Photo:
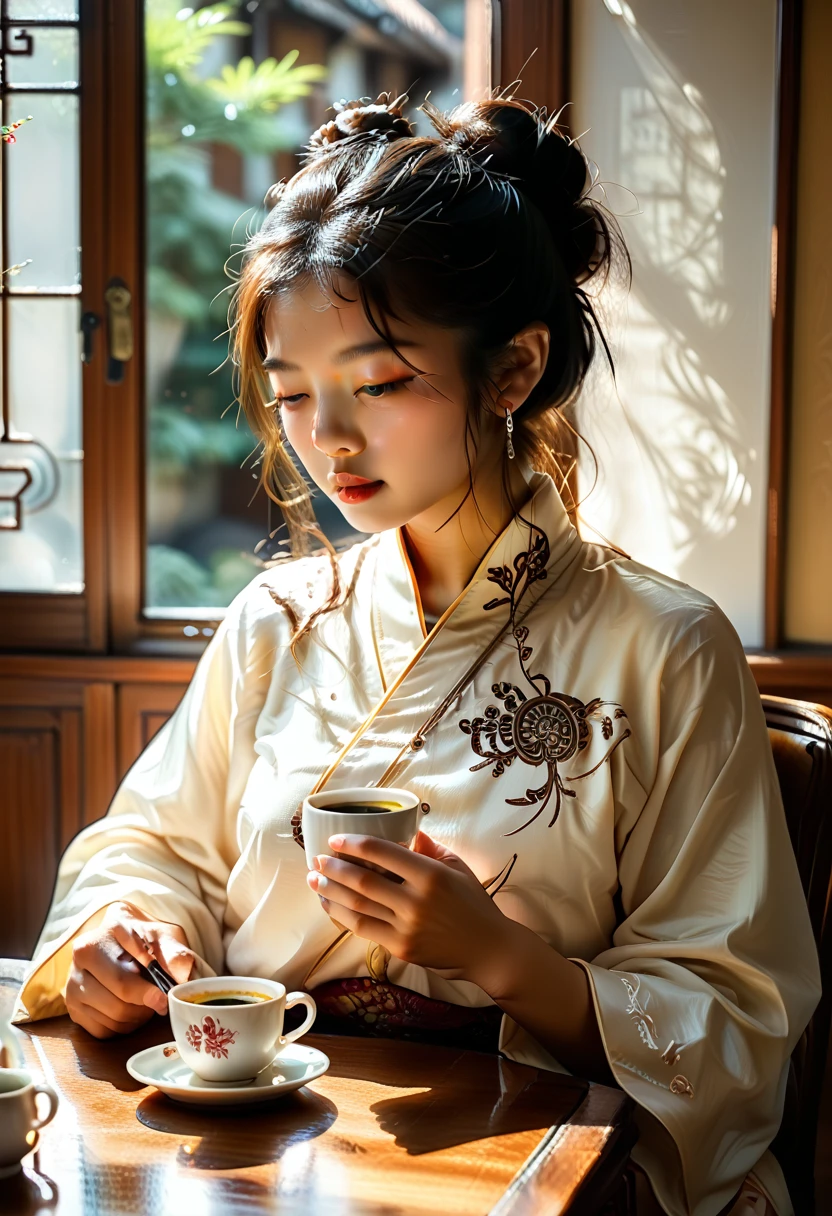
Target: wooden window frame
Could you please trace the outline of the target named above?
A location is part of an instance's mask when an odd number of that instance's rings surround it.
[[[101,652],[107,645],[107,612],[104,571],[106,562],[105,529],[105,481],[104,422],[108,405],[100,379],[99,362],[82,365],[83,451],[83,520],[84,592],[77,594],[0,593],[0,636],[3,648]],[[80,63],[80,235],[82,251],[81,309],[100,312],[104,271],[107,264],[105,231],[107,215],[101,180],[102,146],[106,136],[103,0],[81,0],[79,21]],[[37,29],[50,23],[1,19],[0,27],[30,28],[37,37]],[[2,155],[15,155],[4,145]]]
[[[789,643],[785,631],[785,589],[790,436],[792,407],[798,160],[799,152],[803,0],[779,0],[777,32],[777,137],[775,191],[775,218],[772,239],[771,305],[772,323],[770,386],[768,498],[765,577],[764,646],[749,652],[749,661],[763,691],[832,704],[832,646]]]

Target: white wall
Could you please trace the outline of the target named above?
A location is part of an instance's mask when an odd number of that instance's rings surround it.
[[[634,262],[634,284],[628,298],[614,290],[606,294],[609,328],[617,356],[617,391],[598,365],[575,410],[575,422],[594,448],[601,467],[599,483],[581,510],[584,521],[640,560],[708,593],[725,609],[747,646],[762,645],[770,345],[770,247],[774,209],[776,0],[601,0],[574,0],[573,103],[566,115],[583,148],[601,170],[594,190],[606,202],[619,216]],[[587,494],[594,470],[590,459],[581,458],[581,494]]]

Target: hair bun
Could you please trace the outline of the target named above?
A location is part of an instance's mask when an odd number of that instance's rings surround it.
[[[590,177],[586,158],[576,142],[570,139],[547,114],[545,110],[520,100],[497,97],[483,101],[463,103],[445,116],[428,103],[423,107],[441,134],[452,141],[485,169],[515,181],[517,186],[543,213],[569,273],[579,281],[591,276],[597,256],[600,233],[592,204],[583,200]]]
[[[415,126],[403,115],[400,103],[407,98],[405,94],[391,100],[391,93],[380,93],[375,103],[370,103],[368,99],[335,102],[332,107],[336,112],[336,118],[321,125],[312,135],[307,145],[307,151],[313,156],[319,154],[336,142],[354,135],[380,132],[391,138],[410,137],[415,134]]]

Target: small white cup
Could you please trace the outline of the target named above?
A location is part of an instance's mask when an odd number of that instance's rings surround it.
[[[181,1058],[202,1079],[212,1082],[235,1082],[251,1080],[273,1061],[277,1054],[308,1031],[316,1018],[316,1006],[312,997],[302,992],[287,993],[284,985],[276,981],[251,977],[227,976],[193,980],[172,988],[168,995],[169,1013],[172,1030]],[[214,1005],[183,999],[201,993],[233,994],[237,992],[265,994],[269,998],[244,1005]],[[285,1010],[301,1003],[310,1010],[302,1025],[284,1036],[283,1027]]]
[[[20,1170],[22,1158],[36,1146],[39,1130],[54,1118],[58,1104],[57,1094],[48,1084],[34,1080],[31,1073],[24,1069],[0,1069],[0,1178],[9,1177]],[[38,1115],[37,1096],[41,1094],[49,1100],[49,1110],[43,1118]]]
[[[331,790],[312,795],[304,799],[302,810],[302,830],[308,869],[314,869],[314,858],[319,855],[341,856],[329,846],[329,837],[335,834],[362,834],[394,842],[410,849],[418,833],[421,808],[420,799],[413,792],[400,788],[351,787]],[[351,805],[379,805],[385,808],[383,813],[365,813],[330,809]],[[383,873],[389,873],[384,868],[344,854],[345,859]]]

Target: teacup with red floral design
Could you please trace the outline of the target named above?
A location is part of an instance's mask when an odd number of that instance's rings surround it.
[[[276,981],[250,977],[227,976],[193,980],[173,987],[168,995],[170,1021],[179,1055],[195,1074],[210,1082],[241,1082],[251,1080],[273,1061],[282,1049],[308,1031],[316,1017],[316,1006],[312,997],[302,992],[287,993],[284,985]],[[298,1004],[306,1004],[309,1013],[301,1026],[283,1035],[284,1011]]]

